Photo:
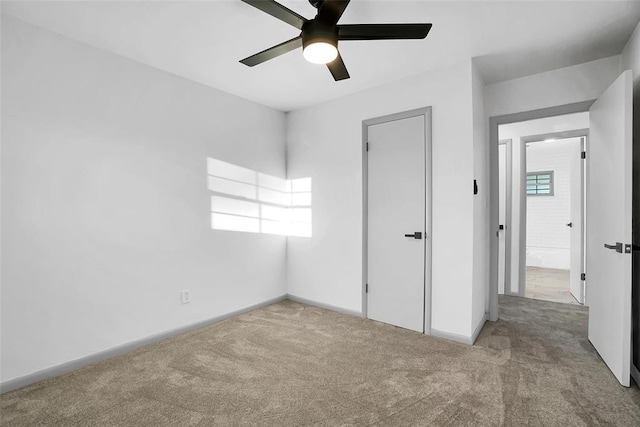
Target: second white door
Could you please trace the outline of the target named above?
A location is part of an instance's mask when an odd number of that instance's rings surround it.
[[[369,318],[416,331],[424,332],[425,278],[425,240],[431,236],[426,236],[425,195],[425,116],[423,115],[368,126],[368,233],[367,237],[368,247],[367,277],[368,281],[367,310]]]

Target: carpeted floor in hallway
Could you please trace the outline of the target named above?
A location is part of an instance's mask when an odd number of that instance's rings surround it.
[[[1,396],[1,422],[2,426],[64,425],[227,426],[234,425],[338,425],[521,426],[525,425],[570,426],[599,425],[640,426],[640,389],[621,387],[586,339],[587,311],[584,307],[513,297],[500,297],[500,321],[486,324],[475,346],[454,343],[375,322],[286,301],[236,317]]]

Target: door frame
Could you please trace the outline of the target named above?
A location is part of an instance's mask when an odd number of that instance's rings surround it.
[[[489,119],[489,157],[490,185],[490,230],[497,231],[499,223],[498,183],[498,154],[499,134],[498,130],[500,125],[530,120],[576,113],[587,112],[595,100],[591,100],[534,110],[491,117]],[[488,319],[492,321],[498,321],[498,241],[497,237],[491,238],[490,247],[490,273]]]
[[[425,237],[424,241],[425,249],[424,272],[423,331],[426,335],[431,335],[431,290],[432,264],[431,260],[432,242],[432,125],[431,121],[432,115],[432,109],[430,106],[369,119],[362,121],[362,180],[363,184],[362,203],[362,307],[362,318],[368,318],[368,297],[367,293],[368,273],[368,154],[367,150],[369,126],[415,117],[424,116],[425,131],[425,222],[424,227]]]
[[[520,213],[521,211],[519,259],[524,261],[519,264],[519,281],[521,285],[519,289],[519,293],[511,295],[524,297],[526,293],[526,250],[527,238],[526,231],[528,218],[527,215],[527,199],[526,195],[527,155],[526,145],[532,143],[537,143],[549,139],[558,139],[581,138],[580,150],[586,152],[588,144],[589,128],[585,129],[580,129],[525,136],[521,137],[521,154],[522,164],[520,177],[522,185],[521,194],[525,195],[521,200]],[[585,235],[586,227],[586,174],[585,176],[586,167],[585,162],[581,162],[581,184],[579,190],[581,193],[581,210],[580,214],[582,227],[581,228],[581,273],[585,273],[586,241]],[[583,280],[583,300],[582,305],[586,306],[586,282]],[[570,191],[576,191],[572,187]]]
[[[499,140],[499,145],[505,145],[505,203],[504,234],[504,250],[505,254],[504,265],[504,294],[511,295],[511,250],[512,220],[511,216],[512,212],[512,199],[513,169],[512,165],[513,157],[512,144],[512,139]],[[495,278],[497,283],[498,276]],[[499,225],[499,217],[498,222]]]

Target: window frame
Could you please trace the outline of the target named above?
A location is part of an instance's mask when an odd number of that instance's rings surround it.
[[[554,170],[549,170],[545,171],[541,171],[527,172],[525,179],[525,193],[527,197],[532,196],[536,197],[537,196],[554,196],[555,192],[555,187],[554,183],[555,181],[554,174]],[[549,193],[537,193],[538,189],[537,186],[540,185],[536,183],[536,193],[530,194],[529,192],[528,185],[529,177],[533,176],[537,177],[541,175],[550,175],[549,182]]]

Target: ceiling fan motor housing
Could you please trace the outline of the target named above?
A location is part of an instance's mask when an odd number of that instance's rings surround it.
[[[302,29],[302,38],[303,48],[306,48],[310,44],[320,42],[325,42],[337,47],[338,41],[338,30],[336,25],[330,24],[326,24],[317,20],[311,20],[305,22]]]

